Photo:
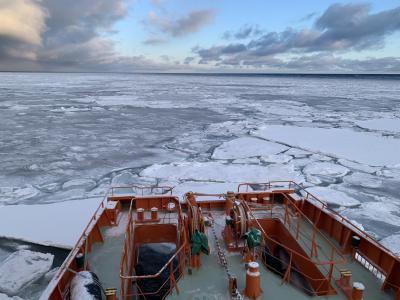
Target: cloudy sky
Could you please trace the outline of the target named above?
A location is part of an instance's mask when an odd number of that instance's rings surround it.
[[[400,73],[400,1],[394,0],[337,2],[327,0],[281,1],[263,0],[85,0],[74,1],[53,0],[0,0],[0,71],[57,71],[186,72],[277,72]]]

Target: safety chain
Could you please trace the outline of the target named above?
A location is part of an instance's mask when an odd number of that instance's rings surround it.
[[[228,280],[234,277],[230,272],[225,254],[225,253],[220,244],[215,230],[214,224],[214,220],[213,219],[210,223],[210,224],[215,242],[217,253],[219,260],[220,265],[224,268],[228,278]],[[232,299],[239,300],[243,300],[243,297],[237,289],[236,288],[235,293],[235,294],[232,298]]]

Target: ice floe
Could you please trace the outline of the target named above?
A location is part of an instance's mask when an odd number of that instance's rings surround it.
[[[393,226],[400,227],[400,217],[395,214],[399,211],[399,206],[394,203],[391,203],[389,199],[382,199],[381,201],[367,202],[362,203],[359,207],[343,212],[348,218],[355,219],[359,219],[372,220],[385,223],[385,224],[389,224]]]
[[[163,178],[167,180],[185,180],[208,181],[233,182],[253,181],[260,182],[265,182],[271,180],[292,180],[303,183],[304,179],[300,172],[295,171],[293,165],[281,165],[275,164],[267,166],[230,164],[224,164],[220,162],[176,162],[169,164],[155,164],[143,170],[140,174],[142,176],[157,178]]]
[[[22,205],[14,205],[0,206],[0,237],[14,238],[39,244],[55,246],[68,249],[73,247],[77,241],[91,216],[99,205],[101,198],[90,198],[83,200],[79,200],[48,204]]]
[[[24,300],[24,299],[17,296],[13,296],[9,297],[8,295],[1,293],[0,294],[0,300]]]
[[[322,201],[336,206],[348,207],[352,207],[360,205],[359,201],[351,197],[345,193],[341,191],[336,190],[332,188],[326,187],[321,187],[317,186],[315,187],[311,187],[306,189],[307,191],[315,196]]]
[[[360,223],[354,220],[349,220],[349,222],[351,222],[354,226],[362,231],[366,231],[365,230],[364,226]]]
[[[386,247],[394,253],[398,255],[400,255],[400,233],[398,233],[386,237],[381,240],[380,239],[380,243]]]
[[[72,300],[90,300],[97,299],[101,298],[101,291],[100,286],[96,283],[99,279],[97,277],[94,273],[87,271],[81,271],[74,276],[72,280],[70,289],[71,293],[70,298]]]
[[[245,158],[257,156],[265,156],[271,154],[276,154],[284,151],[288,149],[288,147],[275,143],[267,141],[252,137],[242,137],[224,143],[220,146],[215,149],[212,158],[215,159],[232,159]]]
[[[57,108],[50,110],[51,112],[60,113],[69,113],[82,112],[86,112],[91,110],[91,108],[89,107],[76,107],[72,106],[68,107],[61,106],[60,108]]]
[[[400,139],[389,137],[385,137],[373,133],[363,132],[358,132],[351,129],[340,128],[318,128],[275,125],[267,125],[252,133],[256,136],[302,148],[307,149],[311,151],[320,152],[333,156],[359,162],[364,164],[376,166],[393,165],[400,163],[400,157],[397,150],[400,149]]]
[[[246,158],[236,159],[231,162],[234,164],[258,164],[260,163],[260,159],[259,159],[255,157],[250,157],[252,158]]]
[[[286,163],[292,160],[293,157],[289,155],[283,154],[271,154],[269,155],[268,155],[260,157],[260,161],[264,162],[265,163]]]
[[[380,170],[382,168],[377,167],[373,167],[365,164],[361,164],[356,162],[350,161],[346,159],[338,159],[338,163],[348,168],[358,170],[367,173],[374,173]]]
[[[311,159],[304,157],[306,158],[298,158],[291,160],[291,162],[290,163],[297,168],[301,168],[313,162]]]
[[[114,186],[118,186],[131,185],[135,183],[137,183],[138,179],[137,176],[132,173],[128,171],[124,171],[119,174],[113,177],[112,180],[111,185]]]
[[[94,100],[98,105],[107,106],[125,106],[134,105],[135,101],[138,97],[134,95],[118,95],[114,96],[107,96],[95,97],[97,98],[91,100]]]
[[[270,115],[274,115],[288,117],[302,117],[307,121],[311,115],[310,114],[313,110],[312,108],[303,103],[297,101],[281,100],[276,100],[274,101],[269,101],[267,106],[263,103],[258,103],[253,105],[255,109],[259,110],[263,113]]]
[[[313,154],[310,156],[310,160],[311,159],[319,161],[328,161],[332,160],[332,158],[328,156],[323,155],[316,153],[318,154]]]
[[[379,177],[366,173],[364,173],[356,172],[344,177],[343,180],[345,183],[350,184],[356,186],[360,186],[368,188],[379,188],[381,187],[383,183],[381,179]]]
[[[303,172],[308,175],[319,175],[332,177],[336,178],[337,177],[342,177],[346,175],[349,171],[349,169],[340,165],[328,162],[313,162],[309,164],[304,167]]]
[[[377,175],[382,176],[389,178],[393,178],[400,179],[400,168],[386,168],[376,172]]]
[[[25,185],[27,186],[19,187],[0,187],[0,203],[13,204],[17,204],[15,203],[21,202],[32,199],[36,197],[41,193],[38,189],[31,185]]]
[[[217,136],[231,136],[243,134],[250,130],[256,128],[247,121],[226,121],[226,122],[211,124],[206,128],[206,132],[207,134],[211,134]]]
[[[285,152],[286,155],[290,155],[296,158],[303,158],[307,157],[312,154],[311,152],[303,150],[303,149],[294,148],[290,148],[289,150]],[[267,138],[266,135],[265,138]]]
[[[30,284],[36,281],[46,274],[50,269],[53,263],[54,256],[48,253],[46,254],[38,252],[34,252],[29,250],[20,250],[13,253],[4,261],[0,265],[0,292],[5,293],[11,296],[18,294],[18,292]]]
[[[362,121],[356,121],[355,123],[360,127],[372,130],[388,131],[398,133],[396,132],[400,132],[400,118],[383,118],[379,119],[373,119]]]
[[[64,190],[75,189],[80,189],[89,190],[95,187],[96,186],[96,182],[94,180],[90,179],[72,179],[72,180],[65,182],[62,186],[62,187]]]

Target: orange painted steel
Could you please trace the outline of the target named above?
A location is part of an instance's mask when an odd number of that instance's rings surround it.
[[[243,183],[238,186],[238,191],[244,187],[258,186],[263,186],[270,190],[276,189],[277,191],[284,187],[288,190],[294,190],[302,193],[301,199],[296,199],[292,198],[294,202],[307,217],[318,228],[338,242],[341,247],[341,253],[349,253],[352,251],[351,246],[351,236],[356,235],[361,239],[360,246],[357,252],[375,268],[381,272],[385,277],[382,287],[383,290],[387,290],[392,289],[396,295],[394,299],[400,300],[400,258],[395,254],[375,240],[372,236],[360,229],[350,221],[328,207],[327,204],[314,195],[305,190],[303,187],[292,181],[271,181],[264,183]],[[288,196],[291,197],[290,193],[284,193]]]
[[[65,260],[42,294],[42,297],[46,297],[51,300],[63,300],[65,295],[69,289],[69,285],[77,270],[75,258],[78,253],[90,252],[93,243],[104,241],[101,234],[100,228],[104,226],[111,226],[115,224],[107,207],[108,201],[114,201],[125,202],[130,200],[136,195],[116,195],[115,191],[119,189],[125,189],[134,188],[137,192],[141,188],[144,190],[156,190],[158,187],[148,187],[135,185],[133,186],[128,186],[112,187],[108,189],[99,205],[93,214],[78,240]],[[167,190],[172,194],[172,187],[161,186],[160,189]],[[120,209],[120,206],[116,205],[116,209]],[[144,194],[142,191],[138,194]]]
[[[75,258],[78,253],[90,252],[92,243],[101,242],[102,238],[100,230],[100,226],[107,226],[112,225],[112,222],[107,215],[106,210],[108,200],[107,198],[109,191],[108,191],[94,213],[74,247],[51,281],[42,295],[47,295],[50,300],[60,300],[64,299],[64,295],[69,287],[69,284],[74,276],[77,269]]]
[[[138,197],[143,197],[147,195],[164,195],[168,194],[172,195],[173,187],[167,186],[150,186],[132,185],[128,185],[126,186],[114,186],[110,188],[111,197],[112,196],[120,196],[119,194],[115,195],[115,191],[118,190],[122,190],[131,189],[134,195]]]
[[[169,283],[170,285],[164,297],[166,297],[174,288],[179,292],[177,282],[182,275],[186,262],[186,254],[187,244],[185,224],[179,200],[175,197],[171,196],[161,196],[157,197],[145,197],[133,199],[130,206],[124,244],[120,262],[120,273],[121,287],[120,291],[121,299],[130,299],[135,296],[140,296],[144,297],[157,294]],[[138,258],[136,249],[139,244],[154,243],[157,242],[174,242],[177,248],[175,252],[167,262],[157,273],[148,275],[133,275],[134,266]],[[174,202],[177,212],[177,224],[169,224],[169,219],[162,219],[167,223],[159,224],[143,224],[137,225],[132,217],[134,202],[137,208],[152,207],[156,207],[168,213],[168,204]],[[156,291],[146,292],[141,291],[140,286],[136,284],[137,290],[133,291],[133,282],[137,282],[145,279],[160,278],[162,273],[166,270],[169,270],[169,276]],[[178,259],[178,264],[174,268],[174,260]],[[180,274],[175,278],[177,270]]]
[[[324,269],[324,265],[332,266],[336,264],[342,263],[345,261],[344,257],[339,255],[339,260],[335,261],[333,259],[321,262],[309,257],[295,239],[289,232],[283,224],[282,220],[277,218],[269,219],[257,219],[252,210],[245,201],[244,204],[251,218],[251,226],[256,226],[261,232],[264,238],[264,244],[273,245],[274,247],[281,246],[290,256],[290,262],[285,273],[282,274],[283,280],[289,282],[292,270],[294,270],[304,276],[311,285],[314,290],[303,289],[310,294],[314,294],[319,296],[324,295],[331,295],[336,293],[334,289],[331,285],[331,276],[330,269]],[[326,270],[326,275],[322,274],[322,270]],[[295,262],[298,267],[293,267]],[[277,236],[282,237],[278,241]],[[277,257],[273,258],[277,260],[281,260]],[[279,273],[279,269],[274,271]]]
[[[251,261],[253,262],[249,262],[248,266],[248,270],[246,272],[246,284],[244,292],[244,294],[248,297],[252,299],[256,299],[260,296],[262,292],[261,285],[261,276],[259,270],[259,266],[257,262]]]
[[[331,209],[323,202],[293,181],[272,181],[265,183],[243,183],[238,186],[238,192],[244,194],[240,191],[245,187],[251,198],[255,193],[247,190],[253,186],[262,187],[268,190],[265,195],[271,195],[271,198],[281,201],[287,198],[291,200],[290,202],[302,212],[301,216],[312,222],[316,228],[337,241],[341,248],[340,253],[351,253],[353,250],[351,246],[351,238],[354,234],[360,238],[360,246],[356,252],[366,264],[366,268],[375,270],[384,277],[382,289],[387,290],[392,289],[395,294],[395,299],[400,300],[400,259],[388,249],[381,245],[371,236]],[[167,192],[172,195],[172,187],[155,187],[124,186],[110,188],[88,223],[76,244],[54,277],[50,282],[43,294],[52,300],[63,300],[76,269],[75,256],[80,252],[89,252],[93,243],[102,241],[100,227],[115,224],[114,212],[107,210],[107,201],[117,201],[121,203],[132,203],[132,198],[137,198],[133,206],[148,209],[154,206],[149,199],[140,199],[147,197],[145,192],[158,193],[162,200],[154,200],[161,203],[159,209],[163,209],[168,203],[168,197],[161,194]],[[186,257],[188,250],[186,239],[183,244],[165,266],[163,270],[169,267],[171,271],[182,270],[185,266]],[[199,201],[198,206],[208,210],[225,208],[225,199],[216,199],[212,201]],[[136,193],[136,195],[117,193],[119,189],[130,189]],[[170,290],[177,287],[176,282],[179,278],[170,278]],[[178,257],[179,265],[173,270],[172,260]],[[290,220],[290,210],[285,212],[286,220]],[[302,192],[302,197],[293,197],[294,193]],[[128,225],[126,235],[132,238],[133,232],[129,232]],[[129,250],[124,243],[124,254]],[[180,235],[181,240],[186,237],[186,233]],[[178,208],[187,208],[186,203]],[[180,220],[183,226],[185,227],[185,220]],[[121,264],[126,263],[122,255]],[[218,197],[224,196],[218,193]],[[151,276],[157,276],[159,272]],[[298,231],[296,237],[301,233]],[[264,231],[262,236],[266,236]]]

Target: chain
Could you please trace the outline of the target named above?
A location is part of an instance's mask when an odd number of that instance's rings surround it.
[[[210,224],[215,242],[217,253],[219,260],[220,265],[225,269],[226,274],[228,278],[229,279],[233,277],[231,273],[230,272],[225,254],[225,253],[220,244],[215,230],[214,224],[214,220],[213,219],[210,223]],[[236,288],[235,293],[235,294],[232,298],[236,300],[243,300],[243,298],[239,291]]]

